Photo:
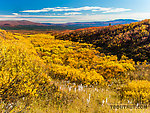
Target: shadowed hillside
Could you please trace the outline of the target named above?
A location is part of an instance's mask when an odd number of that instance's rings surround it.
[[[97,27],[81,29],[75,30],[71,32],[67,33],[66,32],[64,33],[57,34],[55,38],[57,39],[68,40],[78,42],[83,42],[87,43],[94,44],[97,49],[98,50],[107,54],[111,54],[116,55],[120,58],[123,55],[125,55],[135,60],[136,61],[142,61],[146,60],[150,61],[150,33],[149,35],[150,29],[150,20],[147,19],[140,22],[137,22],[129,24],[122,25],[118,25],[103,27]]]

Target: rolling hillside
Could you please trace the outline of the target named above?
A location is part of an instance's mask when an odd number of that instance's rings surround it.
[[[107,54],[110,54],[117,55],[119,59],[122,55],[125,55],[130,58],[134,59],[136,61],[142,61],[146,60],[150,61],[150,33],[149,35],[150,29],[150,20],[147,19],[140,22],[131,23],[131,24],[120,25],[116,25],[104,27],[94,27],[82,29],[78,29],[71,32],[66,33],[60,33],[55,36],[56,39],[68,40],[72,41],[85,43],[94,44],[97,49],[98,50]]]
[[[67,40],[63,40],[55,39],[55,37],[48,33],[45,34],[40,31],[39,33],[32,31],[34,33],[28,33],[21,31],[21,34],[16,32],[11,33],[4,30],[0,30],[0,99],[0,111],[9,113],[14,112],[24,112],[45,113],[50,112],[56,113],[72,111],[73,112],[80,113],[78,111],[83,111],[83,113],[91,113],[91,111],[100,112],[105,110],[107,113],[111,112],[115,112],[110,105],[112,103],[117,103],[121,102],[127,105],[129,100],[137,107],[137,103],[144,103],[145,105],[149,104],[150,100],[150,66],[145,62],[135,64],[133,60],[123,55],[119,60],[116,55],[106,55],[100,52],[95,49],[93,44],[81,43]],[[90,30],[93,34],[94,29],[105,29],[109,27],[93,28],[80,30],[76,30],[77,33]],[[145,112],[148,113],[150,108],[146,106]],[[129,113],[129,110],[122,109],[124,113]],[[132,112],[137,113],[137,108]],[[143,28],[146,25],[141,24]],[[139,113],[143,112],[142,108]],[[103,101],[108,102],[103,104]]]
[[[39,23],[28,21],[24,20],[18,21],[20,20],[16,21],[15,20],[13,21],[0,21],[0,26],[6,26],[13,27],[23,25],[21,26],[26,25],[42,26],[47,26],[47,25]]]

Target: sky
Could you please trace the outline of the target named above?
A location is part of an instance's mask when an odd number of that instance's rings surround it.
[[[79,22],[83,22],[102,21],[106,21],[118,19],[133,19],[140,20],[149,19],[150,17],[150,0],[1,0],[0,5],[0,20],[27,20],[35,22],[46,23],[60,23]]]

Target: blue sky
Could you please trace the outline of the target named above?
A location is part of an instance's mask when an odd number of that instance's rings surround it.
[[[141,20],[150,18],[150,5],[149,7],[150,1],[148,0],[1,0],[0,5],[0,20],[27,20],[36,22],[57,23],[78,22],[100,21],[105,21],[117,19],[136,19]]]

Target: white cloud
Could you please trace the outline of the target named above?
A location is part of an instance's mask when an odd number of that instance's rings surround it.
[[[98,7],[94,7],[84,6],[86,7],[74,8],[69,9],[72,10],[77,11],[81,11],[94,10],[98,10],[105,11],[111,9],[109,8]]]
[[[112,9],[110,8],[106,8],[100,7],[96,9],[92,9],[92,11],[107,11]]]
[[[55,7],[58,8],[69,8],[67,7]]]
[[[110,11],[114,11],[123,10],[121,11],[126,10],[128,9],[120,8],[113,9],[111,8],[100,7],[96,7],[84,6],[86,7],[73,8],[65,7],[61,7],[49,8],[45,8],[38,10],[29,10],[19,11],[22,12],[27,12],[32,13],[30,12],[34,13],[43,12],[56,11],[54,12],[61,11],[89,11],[87,10],[96,11],[107,11],[105,12]]]
[[[35,13],[42,12],[47,12],[54,9],[55,8],[44,8],[40,10],[29,10],[19,11],[22,12]]]
[[[132,9],[119,8],[114,8],[116,9],[111,9],[104,12],[101,13],[108,13],[121,12],[130,11]]]
[[[13,15],[18,16],[20,14],[16,13],[12,13]]]
[[[70,12],[68,13],[64,13],[64,15],[79,15],[83,13],[75,12]]]
[[[45,18],[48,18],[53,17],[51,18],[55,18],[59,17],[57,18],[64,17],[70,17],[68,16],[64,16],[60,15],[56,16],[55,15],[51,16],[50,14],[50,16],[42,15],[21,15],[17,14],[19,15],[0,15],[0,17],[7,18],[16,17],[20,18],[25,17],[32,17],[30,18],[35,17],[39,18],[37,17],[41,18],[39,17],[43,18],[41,17]]]

